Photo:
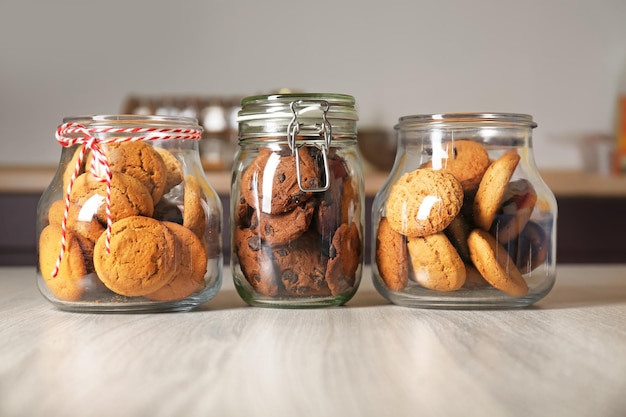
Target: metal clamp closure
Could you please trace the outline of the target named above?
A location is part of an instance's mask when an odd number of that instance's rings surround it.
[[[287,127],[288,144],[295,158],[298,187],[304,192],[323,192],[329,189],[330,183],[329,168],[327,154],[331,144],[332,136],[332,127],[327,118],[327,113],[330,106],[328,102],[324,100],[298,100],[291,102],[290,106],[293,116]],[[311,146],[320,150],[322,155],[325,183],[320,187],[313,187],[307,188],[303,186],[301,177],[299,149],[306,146]],[[298,122],[299,109],[313,108],[320,107],[322,111],[322,121],[311,126],[307,126],[307,129],[313,129],[324,139],[321,144],[319,140],[311,141],[301,141],[297,145],[297,136],[302,129],[303,123]]]

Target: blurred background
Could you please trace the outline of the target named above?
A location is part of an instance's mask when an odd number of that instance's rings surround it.
[[[130,96],[190,95],[233,98],[289,88],[313,92],[334,92],[355,95],[361,119],[360,129],[392,128],[400,116],[418,113],[469,111],[529,112],[540,125],[535,132],[536,159],[540,168],[575,169],[584,166],[578,143],[589,134],[612,134],[620,75],[626,71],[626,2],[622,0],[504,0],[453,0],[427,1],[393,0],[366,3],[356,0],[284,1],[179,0],[171,3],[146,0],[58,0],[3,0],[0,10],[0,165],[55,165],[61,152],[53,133],[66,115],[122,112]]]
[[[394,147],[392,130],[399,117],[412,114],[450,112],[511,112],[532,114],[539,126],[534,133],[535,160],[559,202],[558,262],[625,262],[626,249],[622,243],[626,227],[626,175],[608,175],[616,142],[618,97],[626,88],[626,0],[444,0],[434,1],[390,0],[379,2],[352,0],[291,1],[285,0],[179,0],[170,2],[147,0],[3,0],[0,4],[0,264],[32,264],[36,263],[35,224],[37,201],[54,173],[61,151],[53,134],[65,116],[127,112],[196,115],[207,131],[202,150],[210,181],[223,199],[227,232],[230,177],[227,145],[237,146],[232,116],[242,96],[271,93],[284,88],[308,92],[353,94],[360,118],[359,135],[381,144],[366,156],[366,201],[369,205],[385,178],[384,169],[394,157],[388,150]],[[589,213],[603,213],[591,223]],[[225,257],[229,249],[225,233]]]

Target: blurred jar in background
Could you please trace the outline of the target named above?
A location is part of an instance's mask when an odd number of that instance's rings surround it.
[[[226,170],[232,166],[233,150],[228,137],[228,121],[225,107],[221,100],[209,100],[203,107],[201,111],[200,120],[204,128],[204,133],[200,145],[200,152],[204,168],[211,171]]]
[[[228,170],[232,167],[234,156],[237,146],[237,113],[240,108],[240,97],[210,96],[136,96],[128,97],[123,107],[123,114],[173,116],[178,116],[195,118],[204,129],[199,148],[203,169],[207,171],[221,171]]]
[[[597,134],[584,137],[581,146],[581,153],[583,161],[583,166],[585,171],[593,174],[608,175],[612,174],[612,165],[615,160],[614,151],[615,153],[615,143],[613,139],[610,135]]]

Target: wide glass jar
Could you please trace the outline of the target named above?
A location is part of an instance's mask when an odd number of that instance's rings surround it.
[[[392,303],[413,307],[448,308],[507,308],[528,306],[545,296],[554,285],[556,273],[556,229],[557,207],[554,195],[541,178],[534,161],[531,130],[537,126],[530,115],[497,113],[415,115],[402,117],[396,127],[398,148],[394,165],[386,182],[376,196],[372,210],[372,263],[373,281],[378,291]]]
[[[38,254],[38,287],[45,297],[61,310],[91,312],[149,312],[189,310],[211,299],[221,287],[223,260],[221,235],[222,225],[222,206],[219,198],[207,181],[199,158],[198,143],[203,131],[195,119],[182,117],[125,115],[99,115],[65,118],[57,130],[56,137],[62,148],[59,166],[53,179],[39,201],[37,216]]]
[[[238,115],[239,147],[233,168],[231,199],[231,263],[234,282],[240,297],[251,305],[277,307],[320,307],[344,304],[353,296],[360,282],[363,262],[364,212],[364,190],[362,167],[357,147],[357,115],[353,96],[334,94],[280,94],[244,98]]]

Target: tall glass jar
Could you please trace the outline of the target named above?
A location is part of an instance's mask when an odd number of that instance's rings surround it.
[[[556,229],[557,207],[555,197],[542,179],[535,164],[532,146],[532,129],[537,126],[530,115],[497,113],[415,115],[402,117],[396,127],[398,148],[394,165],[386,182],[375,198],[372,211],[372,263],[373,281],[378,291],[392,303],[413,307],[448,308],[507,308],[528,306],[545,296],[554,285],[556,273]]]
[[[222,224],[222,206],[219,198],[207,181],[199,157],[198,144],[202,130],[195,119],[182,117],[126,115],[99,115],[65,118],[56,133],[58,142],[63,146],[59,166],[51,183],[40,198],[37,215],[38,253],[38,288],[47,299],[62,310],[89,312],[149,312],[190,310],[212,298],[221,286],[223,262],[221,234]]]
[[[362,168],[357,146],[357,114],[353,97],[339,94],[280,94],[244,98],[238,115],[239,133],[239,148],[234,163],[231,197],[231,263],[234,283],[242,299],[253,306],[287,307],[320,307],[344,304],[353,296],[360,282],[363,262],[364,212],[364,189]]]

